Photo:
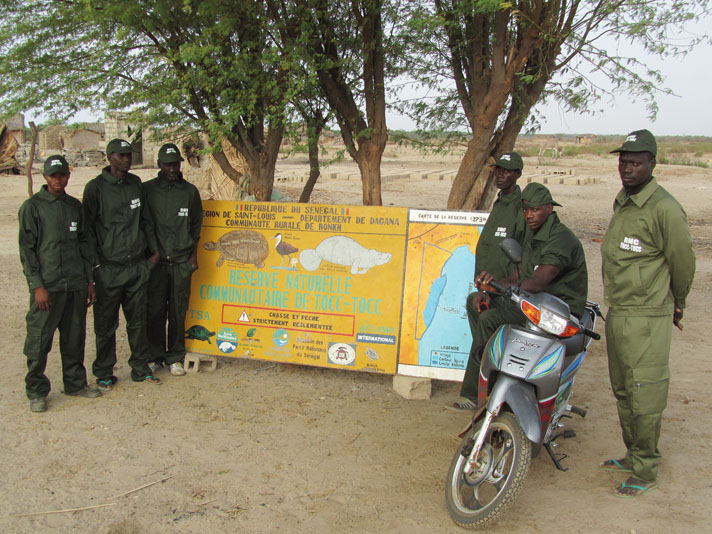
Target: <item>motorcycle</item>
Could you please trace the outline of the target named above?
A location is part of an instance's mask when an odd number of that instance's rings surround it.
[[[557,456],[553,450],[559,437],[574,437],[574,430],[558,431],[563,425],[560,421],[571,413],[585,417],[586,411],[569,403],[575,377],[580,368],[592,339],[601,339],[594,330],[597,316],[602,317],[597,303],[587,302],[581,320],[570,314],[568,305],[560,299],[545,292],[529,293],[518,287],[506,287],[495,282],[489,283],[499,294],[517,304],[526,320],[526,325],[504,324],[490,338],[483,353],[478,382],[478,408],[473,417],[472,424],[460,435],[463,439],[453,458],[448,472],[445,495],[447,507],[452,520],[460,526],[472,529],[480,528],[498,519],[515,499],[522,487],[532,459],[544,448],[559,470],[565,471],[560,462],[566,455]],[[523,249],[514,239],[504,239],[501,246],[506,256],[519,268]]]

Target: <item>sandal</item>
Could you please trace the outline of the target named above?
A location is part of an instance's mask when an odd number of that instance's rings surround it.
[[[116,384],[118,380],[113,377],[107,377],[109,378],[98,379],[96,383],[99,390],[104,391],[111,391]]]
[[[642,495],[657,488],[657,484],[654,482],[647,483],[634,477],[629,477],[627,480],[614,489],[614,495],[623,498],[628,498],[637,497]]]
[[[620,459],[610,459],[605,461],[600,464],[600,467],[605,470],[613,471],[626,472],[632,472],[632,468],[625,463],[625,458]]]
[[[161,380],[157,377],[153,375],[147,375],[140,381],[155,385],[159,385],[161,384]]]
[[[461,397],[456,401],[446,406],[449,409],[460,412],[465,411],[475,411],[478,407],[477,402],[474,400],[465,397]]]

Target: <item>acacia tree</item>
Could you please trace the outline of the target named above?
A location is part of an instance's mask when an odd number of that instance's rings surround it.
[[[269,200],[272,192],[275,165],[284,130],[285,108],[300,79],[292,73],[289,48],[278,46],[264,3],[235,0],[134,1],[100,0],[32,1],[2,1],[3,18],[0,22],[0,103],[8,113],[18,110],[43,110],[55,116],[67,116],[81,109],[135,109],[134,119],[161,129],[197,129],[206,133],[217,161],[224,172],[259,200]],[[248,169],[247,177],[232,167],[220,148],[224,138],[245,158]]]
[[[512,149],[517,137],[536,103],[548,96],[558,99],[567,109],[583,110],[600,95],[600,90],[581,74],[580,67],[584,62],[608,76],[614,89],[624,90],[629,94],[651,98],[651,112],[655,112],[653,94],[662,81],[659,73],[647,70],[637,58],[611,55],[597,45],[604,36],[611,36],[641,45],[649,52],[664,55],[679,54],[696,41],[695,37],[680,41],[679,27],[707,11],[708,2],[687,2],[675,0],[628,1],[624,0],[524,1],[478,0],[435,0],[413,3],[407,16],[404,38],[413,43],[406,70],[418,83],[439,95],[435,100],[420,101],[411,107],[411,113],[422,128],[466,127],[471,135],[448,199],[449,209],[485,209],[494,196],[493,174],[487,162]],[[557,83],[554,77],[558,74],[566,76],[566,82]]]
[[[396,54],[399,47],[398,42],[388,38],[383,25],[392,20],[393,4],[383,0],[350,0],[343,2],[331,2],[327,0],[304,0],[293,2],[267,0],[274,18],[283,22],[287,37],[293,42],[304,38],[304,60],[316,74],[319,84],[339,127],[347,152],[357,164],[361,173],[363,201],[364,205],[382,205],[380,163],[388,138],[386,124],[386,94],[385,85],[388,57]]]

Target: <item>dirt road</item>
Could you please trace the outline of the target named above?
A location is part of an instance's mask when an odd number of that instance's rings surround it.
[[[24,391],[25,360],[22,351],[28,295],[17,252],[17,211],[26,194],[25,177],[1,177],[4,193],[0,199],[0,284],[4,309],[0,317],[4,371],[0,376],[0,473],[0,533],[95,532],[99,534],[265,532],[441,533],[462,531],[450,521],[443,501],[445,473],[468,417],[444,409],[457,394],[459,385],[435,380],[430,401],[406,401],[392,391],[391,377],[223,358],[216,372],[174,377],[164,373],[161,387],[130,382],[124,328],[119,327],[119,388],[95,400],[62,396],[58,352],[53,351],[47,371],[53,385],[46,414],[30,414]],[[604,340],[594,344],[574,390],[574,402],[588,409],[588,417],[569,421],[578,436],[561,442],[558,451],[568,455],[565,474],[557,471],[545,454],[534,460],[522,495],[491,532],[679,533],[712,531],[710,468],[712,433],[712,360],[706,339],[709,303],[712,299],[712,215],[709,206],[712,190],[712,170],[660,165],[655,175],[681,202],[688,212],[698,259],[698,271],[684,320],[685,332],[673,332],[672,383],[660,447],[663,453],[659,490],[633,501],[615,498],[610,491],[622,478],[597,468],[600,461],[623,453],[614,403],[607,377]],[[550,185],[562,220],[573,228],[584,244],[590,273],[590,299],[602,301],[598,237],[603,237],[618,184],[614,158],[592,157],[557,161],[557,168],[600,180],[586,185]],[[446,205],[449,181],[402,178],[384,183],[384,204],[441,209]],[[326,180],[314,191],[314,202],[360,203],[361,185],[356,181]],[[439,161],[398,154],[383,165],[456,167],[456,159]],[[78,197],[95,169],[76,169],[69,190]],[[13,517],[22,514],[106,505],[78,512]],[[301,183],[285,182],[279,188],[296,199]],[[90,325],[85,358],[89,366],[95,357]],[[533,157],[525,161],[525,175],[540,172]],[[143,169],[139,174],[150,178],[156,171]],[[122,495],[158,480],[162,482]]]

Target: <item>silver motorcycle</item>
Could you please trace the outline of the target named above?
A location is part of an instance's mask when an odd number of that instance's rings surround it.
[[[470,427],[461,435],[463,439],[451,462],[447,476],[445,496],[449,514],[457,525],[471,529],[480,528],[497,519],[516,498],[526,478],[532,457],[537,457],[543,445],[558,469],[565,471],[560,462],[566,456],[554,454],[555,440],[562,436],[573,437],[574,431],[557,432],[563,425],[560,420],[572,413],[585,417],[585,410],[569,404],[574,379],[585,357],[591,339],[601,339],[594,330],[597,316],[601,316],[599,305],[588,301],[581,320],[570,314],[569,306],[560,299],[545,292],[529,293],[517,287],[505,287],[494,282],[492,286],[504,297],[517,304],[525,320],[524,324],[503,324],[490,338],[483,353],[479,376],[478,393],[479,408],[475,413]],[[504,239],[501,246],[509,259],[518,266],[521,261],[522,249],[514,239]]]

